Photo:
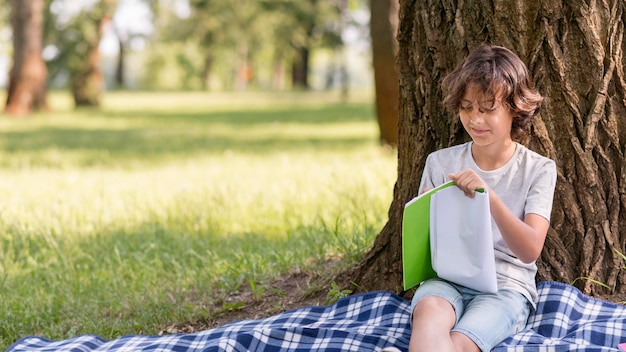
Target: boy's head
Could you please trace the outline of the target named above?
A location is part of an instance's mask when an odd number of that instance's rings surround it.
[[[503,105],[511,111],[513,118],[511,133],[512,139],[518,139],[524,135],[533,121],[534,117],[539,111],[543,97],[535,90],[533,82],[525,65],[518,56],[508,49],[498,46],[483,43],[469,54],[450,74],[445,77],[442,83],[444,94],[444,103],[453,113],[458,113],[461,101],[469,84],[479,88],[482,95],[492,101],[500,100]]]

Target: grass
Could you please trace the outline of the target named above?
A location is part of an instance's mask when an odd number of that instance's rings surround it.
[[[62,93],[51,93],[49,99],[53,112],[20,119],[0,118],[0,327],[0,351],[7,348],[18,339],[31,334],[59,340],[82,334],[95,334],[107,339],[129,334],[156,334],[166,326],[207,316],[206,306],[216,297],[228,295],[247,283],[261,293],[266,282],[283,272],[297,268],[307,269],[323,258],[340,257],[344,266],[359,260],[385,222],[396,174],[396,154],[378,147],[378,133],[369,96],[354,96],[346,104],[330,93],[107,93],[102,110],[73,110],[70,98]]]
[[[588,277],[584,276],[580,276],[573,280],[570,284],[573,285],[579,280],[586,280],[592,282],[592,283],[603,287],[609,290],[610,294],[615,294],[617,282],[614,283],[613,287],[612,287],[601,281]],[[618,256],[622,261],[622,267],[619,268],[619,270],[626,270],[626,254],[622,253],[619,249],[613,248]],[[622,304],[626,304],[626,301],[618,301],[615,303]]]

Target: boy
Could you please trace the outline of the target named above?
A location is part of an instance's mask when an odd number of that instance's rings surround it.
[[[481,293],[456,284],[439,279],[426,280],[418,287],[412,302],[412,330],[409,351],[488,351],[503,340],[524,328],[531,309],[535,308],[537,296],[535,282],[536,268],[535,261],[540,255],[548,229],[556,180],[555,162],[528,149],[515,141],[526,132],[539,110],[543,98],[537,91],[525,65],[512,51],[499,46],[483,44],[471,52],[443,81],[444,104],[459,117],[464,128],[471,137],[471,142],[437,151],[428,156],[420,186],[422,192],[452,179],[467,196],[472,197],[475,190],[483,188],[488,191],[492,220],[498,289],[496,294]]]

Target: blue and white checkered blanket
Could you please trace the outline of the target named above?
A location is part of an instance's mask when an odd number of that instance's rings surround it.
[[[39,337],[25,337],[16,342],[6,352],[37,351],[211,351],[377,351],[387,346],[395,346],[403,350],[407,350],[410,335],[409,318],[409,302],[389,292],[371,292],[347,297],[330,306],[315,306],[296,309],[263,319],[234,322],[221,327],[197,333],[156,336],[146,336],[130,335],[107,341],[95,335],[85,335],[61,341],[53,341]],[[617,344],[626,341],[626,307],[586,296],[572,286],[554,282],[542,282],[538,284],[539,294],[538,309],[530,316],[526,329],[498,345],[493,351],[618,351]]]

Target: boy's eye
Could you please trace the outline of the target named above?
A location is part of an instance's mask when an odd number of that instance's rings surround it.
[[[489,100],[481,103],[479,108],[481,112],[491,112],[495,110],[496,110],[496,102],[494,101]]]
[[[471,105],[461,105],[461,109],[465,111],[471,111],[473,106]]]
[[[484,112],[488,113],[492,112],[496,110],[495,107],[491,107],[489,108],[485,107],[481,107],[480,110],[482,112]]]

